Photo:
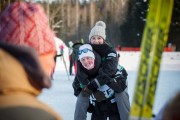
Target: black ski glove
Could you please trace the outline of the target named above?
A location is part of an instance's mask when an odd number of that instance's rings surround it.
[[[100,101],[106,100],[106,98],[103,92],[102,92],[98,90],[94,92],[93,93],[94,97],[95,97],[97,102],[102,102]]]
[[[96,77],[96,78],[91,81],[91,83],[93,86],[93,87],[97,89],[98,88],[106,84],[112,83],[110,82],[114,80],[113,79],[109,77],[105,74],[102,74]]]
[[[128,74],[124,67],[123,67],[120,65],[118,65],[118,70],[115,75],[116,78],[116,76],[119,77],[116,75],[120,74],[121,76],[121,78],[123,78],[127,79]]]
[[[113,81],[109,84],[107,85],[111,88],[116,92],[119,93],[123,91],[127,88],[126,82],[127,78],[127,74],[128,75],[125,69],[121,66],[119,66],[119,68],[116,73],[114,77],[113,76]]]
[[[124,83],[124,78],[123,80],[119,80],[119,82],[117,82],[114,78],[114,81],[108,84],[107,85],[117,93],[119,93],[125,90],[127,86],[125,82]]]
[[[85,85],[81,92],[83,97],[89,97],[92,93],[94,91],[91,90],[86,86]]]
[[[80,86],[80,84],[78,80],[77,81],[77,77],[75,77],[74,82],[73,80],[72,86],[74,90],[74,95],[77,97],[78,96],[82,89]]]
[[[120,70],[119,68],[114,77],[114,79],[120,84],[125,84],[126,86],[126,82],[128,74],[127,74],[126,70],[122,67],[120,67]]]

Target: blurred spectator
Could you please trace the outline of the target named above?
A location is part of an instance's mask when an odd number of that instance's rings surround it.
[[[69,46],[69,74],[72,75],[73,75],[72,71],[73,63],[72,55],[73,49],[72,50],[73,42],[71,41],[68,42]]]
[[[60,47],[62,43],[61,42],[59,38],[55,37],[54,37],[56,49],[56,54],[54,58],[54,59],[56,63],[57,57],[61,56],[61,52]]]
[[[47,105],[39,101],[37,97],[41,92],[43,88],[51,88],[51,82],[50,77],[55,66],[54,59],[55,52],[54,35],[52,31],[49,26],[48,18],[45,13],[43,9],[40,5],[31,3],[23,2],[16,2],[11,4],[1,13],[0,18],[0,72],[0,120],[61,120],[60,116],[53,110]]]
[[[178,92],[175,97],[174,97],[166,104],[165,105],[156,116],[154,120],[180,120],[180,92]]]
[[[60,47],[61,43],[59,38],[55,37],[54,38],[56,50],[56,56],[55,54],[54,59],[55,63],[56,63],[57,59],[57,57],[61,56],[60,49]],[[51,75],[52,81],[54,78],[53,77],[55,70],[55,66],[54,68]],[[55,64],[55,65],[56,65],[56,64]]]
[[[75,42],[77,43],[74,43],[72,47],[73,49],[72,55],[72,59],[74,64],[74,69],[76,75],[77,72],[77,67],[78,55],[78,51],[80,46],[84,44],[80,42]]]
[[[62,57],[64,53],[64,45],[62,43],[60,46],[60,51]]]
[[[121,45],[117,45],[116,47],[116,51],[121,51]]]

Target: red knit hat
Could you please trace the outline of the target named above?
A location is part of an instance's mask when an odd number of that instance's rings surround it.
[[[54,34],[52,30],[50,29],[48,19],[44,10],[40,5],[34,3],[22,2],[15,2],[6,8],[0,17],[0,38],[1,42],[3,40],[14,44],[25,45],[33,47],[37,50],[39,54],[50,53],[48,52],[53,52],[55,51]]]

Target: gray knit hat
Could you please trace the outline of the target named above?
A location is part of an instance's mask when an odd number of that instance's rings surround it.
[[[91,37],[96,35],[101,36],[105,41],[106,37],[106,33],[105,28],[106,30],[106,24],[102,21],[98,21],[98,23],[97,21],[95,25],[91,30],[91,31],[89,35],[89,39],[90,41]]]

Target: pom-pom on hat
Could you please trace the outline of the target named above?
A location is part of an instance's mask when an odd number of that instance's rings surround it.
[[[98,23],[97,21],[95,25],[91,30],[89,35],[89,39],[90,41],[91,37],[97,35],[101,37],[105,40],[106,38],[106,29],[105,31],[106,27],[106,24],[102,21],[98,21]]]
[[[91,57],[95,59],[95,56],[92,49],[92,46],[88,44],[85,44],[79,47],[78,55],[80,60],[85,57]]]
[[[31,3],[27,2],[15,2],[9,6],[1,13],[0,18],[0,36],[1,40],[17,45],[22,45],[29,46],[35,48],[38,52],[40,54],[44,54],[48,53],[55,52],[54,34],[52,30],[50,29],[49,25],[48,18],[43,8],[43,7],[38,4]]]

